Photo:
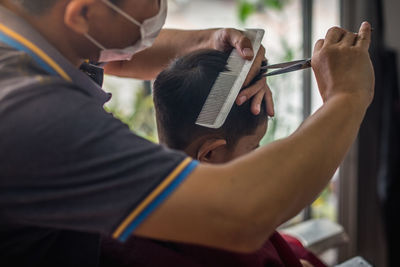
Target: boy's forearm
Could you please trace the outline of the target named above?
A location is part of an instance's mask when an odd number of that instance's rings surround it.
[[[124,77],[128,77],[146,80],[154,79],[173,59],[193,51],[204,48],[211,48],[210,37],[217,29],[195,30],[185,30],[163,29],[157,38],[153,46],[137,54],[129,61],[116,62],[108,63],[105,67],[106,74],[109,74]]]

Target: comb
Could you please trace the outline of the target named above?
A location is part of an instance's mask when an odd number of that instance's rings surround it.
[[[241,89],[253,63],[256,56],[250,61],[243,59],[239,54],[237,50],[233,49],[227,61],[227,71],[224,71],[219,74],[211,89],[209,94],[196,121],[196,124],[202,126],[209,128],[220,128],[224,123]],[[265,31],[261,29],[248,29],[243,33],[251,40],[253,47],[254,55],[257,55],[260,48],[262,39]]]

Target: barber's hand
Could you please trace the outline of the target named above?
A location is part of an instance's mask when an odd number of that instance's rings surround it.
[[[374,91],[374,80],[375,82],[373,67],[368,52],[371,36],[371,27],[369,23],[365,22],[361,26],[359,32],[355,34],[338,27],[334,27],[328,30],[325,39],[317,41],[312,59],[312,65],[321,95],[324,102],[337,95],[345,95],[353,97],[354,100],[359,101],[366,107],[372,102]]]
[[[251,60],[254,56],[251,41],[239,30],[227,28],[229,29],[220,29],[215,32],[212,39],[212,47],[221,51],[227,51],[233,47],[237,49],[239,53],[244,59]],[[241,105],[249,99],[254,96],[251,106],[251,110],[253,114],[258,115],[260,112],[260,108],[262,100],[265,99],[267,108],[267,114],[270,116],[274,116],[274,105],[271,91],[266,83],[265,77],[253,85],[243,90],[237,97],[236,104]],[[259,72],[261,64],[265,57],[265,50],[263,46],[261,46],[257,54],[252,67],[245,81],[244,86],[248,85]]]

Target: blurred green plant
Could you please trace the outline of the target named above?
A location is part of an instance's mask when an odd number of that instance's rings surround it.
[[[283,37],[281,37],[280,39],[281,45],[282,50],[283,48],[283,55],[284,53],[283,61],[290,61],[294,60],[294,56],[295,52],[293,48],[289,45],[287,40]]]
[[[117,99],[113,99],[106,107],[107,111],[112,113],[115,117],[119,119],[124,123],[136,134],[153,142],[158,142],[157,129],[155,119],[155,113],[153,100],[149,90],[144,86],[136,88],[132,88],[132,90],[135,90],[135,94],[132,105],[133,108],[131,112],[127,112],[120,104]]]
[[[260,12],[265,11],[266,8],[280,11],[281,10],[283,9],[288,0],[237,0],[238,4],[238,16],[241,22],[244,23],[246,22],[247,18],[256,12]]]
[[[239,3],[238,14],[239,18],[242,23],[246,23],[245,22],[249,16],[253,14],[257,10],[255,5],[246,1],[240,1]]]

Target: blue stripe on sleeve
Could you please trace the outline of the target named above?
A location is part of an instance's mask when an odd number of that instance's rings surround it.
[[[146,209],[142,211],[140,215],[138,215],[136,219],[126,228],[118,239],[120,241],[125,242],[136,228],[137,228],[139,224],[145,220],[149,214],[153,211],[173,192],[185,179],[195,168],[200,162],[193,160],[186,167],[163,192],[156,197],[146,208]]]

